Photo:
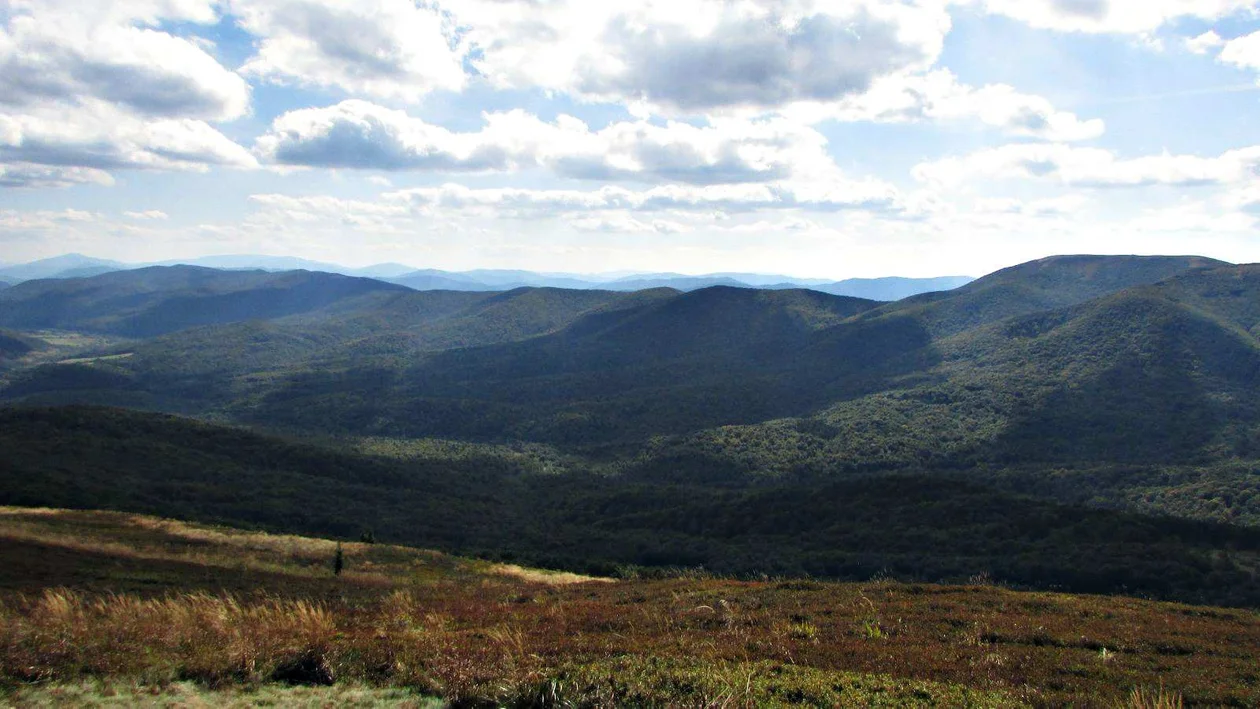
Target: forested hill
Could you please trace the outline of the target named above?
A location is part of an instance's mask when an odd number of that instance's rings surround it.
[[[7,359],[0,359],[0,400],[13,407],[97,404],[183,414],[320,443],[292,444],[283,455],[382,478],[365,492],[339,473],[316,482],[292,465],[270,488],[291,497],[282,509],[233,507],[231,520],[276,526],[315,524],[316,484],[337,487],[327,515],[312,531],[340,534],[371,514],[369,501],[339,518],[347,499],[412,500],[402,489],[426,489],[425,503],[462,512],[410,541],[462,549],[506,549],[565,566],[628,563],[855,577],[883,569],[930,578],[952,577],[966,568],[1037,586],[1076,577],[1079,588],[1158,588],[1156,571],[1132,555],[1158,559],[1179,534],[1206,541],[1172,572],[1185,580],[1223,564],[1238,588],[1247,588],[1248,558],[1226,554],[1260,519],[1260,266],[1236,266],[1194,257],[1088,257],[1056,257],[998,272],[954,291],[883,303],[799,289],[706,288],[631,292],[526,287],[500,293],[411,290],[377,281],[306,272],[276,274],[173,268],[21,285],[0,295]],[[28,422],[10,421],[22,458],[20,501],[72,505],[79,474],[97,481],[78,492],[164,515],[170,500],[185,500],[178,514],[218,515],[171,487],[166,472],[107,488],[98,472],[130,470],[149,450],[171,456],[162,471],[203,465],[248,471],[214,484],[220,500],[245,493],[254,463],[208,460],[192,441],[222,436],[186,422],[98,412],[71,426],[52,408]],[[475,521],[483,515],[526,530],[537,506],[554,511],[545,524],[563,531],[561,543]],[[1111,565],[1087,582],[1070,574],[1068,548],[1090,546]],[[36,445],[40,435],[63,437],[96,417],[113,427],[75,443],[73,465],[62,447]],[[1087,530],[1129,541],[1157,532],[1156,547],[1124,550]],[[1160,515],[1216,523],[1186,532]],[[1023,538],[1014,560],[990,541]],[[401,535],[413,521],[400,507],[390,529]],[[133,453],[93,469],[116,444]]]
[[[27,281],[0,293],[0,326],[22,329],[56,329],[108,333],[132,337],[146,337],[202,325],[283,317],[325,308],[340,301],[379,292],[404,291],[404,287],[367,279],[300,271],[282,273],[226,271],[180,265],[113,272],[88,278]]]
[[[938,336],[954,334],[1005,318],[1036,313],[1074,305],[1126,289],[1158,282],[1191,271],[1229,265],[1223,262],[1200,257],[1128,256],[1056,256],[1015,266],[983,277],[952,291],[920,295],[884,306],[870,315],[900,314],[915,317]]]
[[[43,366],[13,373],[0,396],[34,402],[120,403],[187,413],[212,414],[270,427],[338,434],[537,441],[572,447],[640,444],[655,435],[685,435],[724,425],[751,425],[787,417],[822,421],[824,430],[845,441],[862,440],[851,428],[865,412],[879,419],[893,406],[913,424],[887,432],[886,447],[873,458],[854,451],[832,458],[830,466],[901,459],[901,463],[999,461],[1190,461],[1250,454],[1257,439],[1256,384],[1257,270],[1194,257],[1057,257],[1001,271],[956,290],[887,304],[808,291],[716,287],[683,293],[662,289],[635,293],[524,288],[500,294],[410,291],[369,280],[309,273],[230,273],[184,268],[126,272],[82,280],[26,283],[0,297],[0,322],[30,322],[42,305],[45,321],[137,334],[214,318],[223,324],[174,332],[116,347],[125,358]],[[964,430],[948,432],[938,425],[942,405]],[[906,439],[927,453],[907,458],[899,450]],[[248,303],[262,303],[283,317],[268,317]]]

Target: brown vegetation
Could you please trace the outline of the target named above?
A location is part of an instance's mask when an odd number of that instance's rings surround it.
[[[487,565],[385,545],[345,544],[348,571],[338,579],[331,572],[332,542],[240,533],[123,515],[5,510],[0,519],[0,680],[13,691],[40,682],[67,686],[103,678],[158,686],[190,680],[207,687],[257,686],[272,682],[409,688],[460,703],[585,704],[644,703],[725,706],[784,704],[1043,706],[1179,706],[1178,702],[1246,706],[1260,705],[1260,617],[1251,611],[1156,603],[1126,598],[1014,592],[990,586],[949,587],[881,582],[842,584],[791,581],[733,582],[708,578],[555,584],[498,573]]]

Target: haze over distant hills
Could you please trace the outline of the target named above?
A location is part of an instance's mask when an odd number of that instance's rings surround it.
[[[129,265],[118,262],[88,257],[78,254],[68,254],[23,264],[0,266],[0,279],[12,283],[28,280],[48,278],[69,278],[84,277],[129,268]]]
[[[0,266],[0,282],[16,283],[28,280],[78,278],[146,267],[184,265],[231,270],[253,270],[276,271],[305,270],[384,280],[417,290],[502,291],[525,287],[541,287],[632,291],[663,287],[686,291],[721,285],[727,286],[782,289],[807,288],[835,294],[889,301],[920,293],[951,289],[972,281],[970,277],[955,276],[917,279],[895,277],[871,279],[852,279],[836,282],[820,279],[799,279],[773,274],[723,273],[694,276],[671,273],[647,274],[573,274],[487,269],[458,272],[415,268],[397,263],[379,264],[362,268],[347,268],[337,264],[290,257],[247,255],[213,256],[148,264],[127,264],[75,254],[70,254],[20,265]]]

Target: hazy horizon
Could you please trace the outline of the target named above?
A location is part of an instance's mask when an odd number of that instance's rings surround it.
[[[407,269],[406,273],[430,271],[457,274],[467,274],[481,272],[510,272],[517,271],[545,277],[575,277],[607,281],[645,276],[689,278],[754,276],[760,278],[781,277],[795,281],[825,283],[849,280],[872,280],[891,279],[924,280],[958,278],[974,279],[976,274],[944,273],[922,276],[909,276],[893,273],[876,276],[839,277],[835,278],[802,276],[793,274],[750,271],[732,271],[686,272],[673,270],[645,271],[641,270],[627,271],[577,272],[553,270],[474,268],[455,270],[401,262],[387,262],[352,265],[330,261],[320,261],[297,256],[262,254],[217,254],[144,262],[125,261],[76,252],[69,252],[22,262],[0,260],[0,270],[17,268],[65,259],[75,259],[116,264],[128,268],[137,268],[186,264],[233,270],[240,268],[259,268],[274,270],[332,267],[349,272],[362,272],[387,268]],[[224,265],[220,262],[238,261],[241,265]],[[287,262],[292,262],[292,266],[272,264]]]

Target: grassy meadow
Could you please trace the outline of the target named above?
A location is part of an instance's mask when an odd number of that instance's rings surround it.
[[[1172,706],[1178,699],[1188,705],[1255,706],[1260,703],[1260,617],[1254,611],[1162,603],[1129,598],[1012,591],[984,583],[954,587],[889,582],[826,583],[803,580],[733,581],[701,577],[615,581],[533,570],[383,544],[341,543],[345,571],[332,574],[337,542],[218,528],[119,513],[0,508],[0,686],[12,706],[491,706],[1069,706]]]

